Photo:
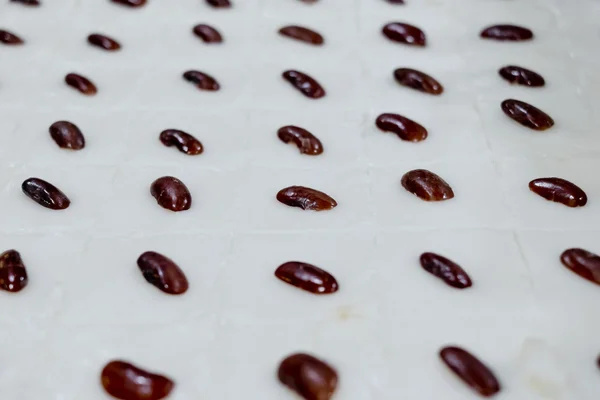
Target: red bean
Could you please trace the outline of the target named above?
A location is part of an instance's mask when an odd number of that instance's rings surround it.
[[[382,28],[382,33],[389,39],[395,42],[416,46],[426,46],[426,37],[424,32],[420,28],[406,23],[397,22],[393,22],[386,25]]]
[[[229,0],[206,0],[207,4],[213,7],[214,8],[229,8],[232,6]]]
[[[69,207],[70,201],[66,195],[56,187],[48,182],[38,178],[27,178],[22,184],[22,192],[30,198],[44,207],[54,210],[63,210]]]
[[[278,377],[281,382],[295,392],[301,397],[306,400],[330,400],[334,394],[337,386],[338,380],[337,372],[329,365],[311,355],[299,353],[289,356],[281,362],[278,371]]]
[[[428,272],[444,281],[449,286],[460,289],[464,289],[472,286],[472,282],[469,276],[459,265],[448,259],[440,255],[433,253],[427,252],[420,255],[420,262],[423,269]]]
[[[112,2],[133,8],[140,7],[145,5],[147,0],[111,0]]]
[[[500,384],[490,369],[474,356],[462,348],[451,346],[443,348],[440,352],[440,356],[444,363],[462,380],[482,396],[487,397],[493,396],[500,391]]]
[[[403,176],[401,182],[403,187],[408,191],[425,201],[441,201],[451,199],[454,197],[453,191],[449,184],[437,175],[427,170],[421,169],[410,171]]]
[[[200,141],[193,136],[183,131],[174,129],[169,129],[164,131],[160,134],[159,139],[164,145],[168,147],[172,146],[176,146],[179,151],[188,155],[198,155],[203,153],[203,147]]]
[[[599,285],[600,285],[600,256],[586,250],[578,248],[573,248],[564,251],[561,256],[562,264],[581,277]]]
[[[193,33],[205,43],[220,43],[224,41],[220,33],[216,29],[209,25],[205,24],[197,24],[193,29]]]
[[[176,178],[167,176],[156,179],[152,184],[150,192],[160,206],[166,209],[176,212],[187,210],[191,207],[192,201],[191,195],[185,184]]]
[[[545,85],[545,81],[543,77],[537,73],[528,69],[516,66],[507,66],[500,69],[499,73],[502,78],[513,84],[515,84],[532,87],[541,87]]]
[[[115,40],[105,35],[100,34],[96,33],[97,34],[90,34],[87,39],[90,44],[96,47],[109,51],[116,51],[120,49],[121,45]]]
[[[208,91],[219,91],[220,87],[219,83],[211,76],[203,72],[194,70],[190,70],[183,74],[184,79],[195,84],[198,89]]]
[[[12,2],[19,3],[28,6],[40,6],[41,4],[39,0],[9,0]]]
[[[407,141],[417,142],[425,140],[427,138],[428,134],[427,130],[421,125],[416,122],[409,119],[398,114],[388,113],[384,113],[379,116],[376,121],[376,124],[378,128],[385,132],[393,132],[401,139]]]
[[[579,207],[587,204],[587,196],[585,192],[575,184],[560,178],[553,177],[549,178],[540,178],[533,180],[528,184],[531,191],[550,201],[561,203],[569,207]]]
[[[408,87],[428,94],[439,95],[443,93],[444,89],[441,83],[432,77],[418,70],[407,68],[399,68],[394,71],[394,75],[395,79],[400,85]]]
[[[320,268],[310,264],[296,261],[290,261],[279,266],[275,272],[275,276],[281,280],[289,284],[309,292],[316,294],[330,294],[336,292],[339,287],[335,277],[326,271]]]
[[[184,273],[175,262],[161,254],[149,251],[144,253],[138,258],[137,263],[139,268],[147,282],[151,284],[167,294],[178,295],[185,293],[189,286],[187,279]]]
[[[94,95],[97,93],[97,89],[95,85],[89,80],[83,76],[73,73],[69,73],[65,78],[65,82],[70,86],[74,88],[80,92],[85,95]]]
[[[0,29],[0,43],[2,43],[6,45],[20,45],[24,43],[24,41],[18,36],[8,31]]]
[[[57,121],[50,126],[49,131],[52,138],[60,148],[74,150],[82,150],[85,146],[85,140],[83,134],[77,126],[67,121]]]
[[[15,250],[8,250],[0,254],[0,290],[11,292],[18,292],[25,288],[28,282],[28,278],[25,266],[22,261],[20,254]]]
[[[317,190],[301,186],[290,186],[292,187],[285,188],[278,192],[277,196],[277,200],[282,203],[291,207],[297,207],[306,210],[321,211],[333,209],[337,206],[337,202],[332,198],[326,194]]]
[[[301,154],[314,155],[318,155],[323,153],[323,148],[322,144],[318,138],[308,131],[299,127],[290,125],[282,127],[278,131],[278,138],[285,143],[293,142],[298,148]]]
[[[554,124],[554,120],[546,113],[530,104],[517,100],[509,99],[502,102],[501,107],[504,113],[509,117],[520,124],[534,130],[543,131],[551,128]]]
[[[125,361],[117,360],[108,363],[103,369],[101,373],[101,382],[107,393],[115,398],[122,400],[160,400],[168,397],[175,385],[173,381],[165,376],[149,372]]]
[[[316,99],[324,97],[326,93],[322,86],[314,79],[308,75],[298,71],[293,70],[289,70],[282,73],[283,78],[289,82],[299,91],[304,95],[309,98]]]
[[[281,28],[279,31],[280,34],[296,40],[308,43],[314,45],[322,45],[324,42],[323,36],[317,32],[307,28],[299,26],[292,25]]]
[[[480,35],[483,38],[496,40],[501,41],[520,41],[531,40],[533,37],[533,32],[526,28],[518,26],[505,24],[491,26],[483,30]]]

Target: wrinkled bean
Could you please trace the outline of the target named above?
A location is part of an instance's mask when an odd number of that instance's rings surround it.
[[[170,176],[166,176],[157,179],[152,183],[150,192],[160,206],[166,209],[176,212],[187,210],[191,207],[192,201],[191,195],[185,184],[178,179]]]
[[[279,32],[281,35],[289,37],[293,39],[315,45],[322,45],[324,42],[323,36],[319,34],[319,33],[307,28],[299,26],[295,26],[286,26],[280,29]]]
[[[25,266],[22,261],[20,254],[15,250],[8,250],[0,254],[0,289],[9,292],[18,292],[25,288],[28,282],[28,278]]]
[[[38,178],[27,178],[22,184],[22,192],[30,198],[44,207],[54,210],[62,210],[68,208],[70,204],[70,201],[66,195],[56,187],[48,182]]]
[[[426,93],[434,95],[439,95],[443,93],[444,89],[442,85],[435,79],[427,74],[417,70],[408,68],[399,68],[394,71],[395,80],[401,85]]]
[[[297,353],[289,356],[281,362],[278,371],[278,377],[281,383],[288,387],[295,392],[305,400],[327,400],[331,399],[336,389],[338,381],[338,376],[336,371],[330,366],[324,362],[310,355],[301,353]]]
[[[162,132],[159,137],[160,141],[167,147],[176,146],[178,150],[188,155],[200,155],[203,151],[203,147],[200,141],[193,136],[183,131],[174,129],[169,129]]]
[[[600,285],[600,256],[586,250],[578,248],[573,248],[564,251],[561,256],[562,264],[581,277],[594,283]]]
[[[70,86],[74,88],[80,92],[85,95],[94,95],[97,93],[97,89],[95,85],[91,81],[84,77],[80,75],[73,73],[69,73],[65,78],[65,82]]]
[[[316,99],[324,97],[326,93],[322,86],[314,79],[308,75],[298,71],[293,70],[289,70],[282,73],[283,78],[290,83],[299,91],[304,95],[309,98]]]
[[[462,380],[469,386],[481,395],[485,397],[489,397],[494,395],[500,391],[500,385],[492,371],[477,358],[462,348],[451,346],[443,348],[440,352],[440,356],[444,363]]]
[[[425,201],[441,201],[451,199],[455,196],[450,185],[437,175],[427,170],[421,169],[417,169],[406,173],[402,178],[401,183],[406,190]]]
[[[211,76],[203,72],[194,70],[190,70],[183,74],[184,79],[196,85],[196,87],[202,90],[209,91],[219,91],[220,87],[219,83]]]
[[[0,43],[2,43],[8,45],[20,45],[24,43],[24,41],[18,36],[8,31],[0,29]]]
[[[433,253],[427,252],[420,255],[420,262],[423,269],[428,272],[444,281],[446,284],[455,288],[462,289],[467,288],[472,286],[472,282],[469,276],[459,265],[448,259],[440,255]]]
[[[483,30],[480,35],[483,38],[496,40],[503,41],[520,41],[529,40],[533,38],[533,32],[526,28],[518,26],[502,24],[498,25],[491,26]]]
[[[329,294],[338,291],[338,284],[334,276],[322,269],[310,264],[296,261],[290,261],[279,266],[275,272],[275,276],[286,283],[315,294]]]
[[[99,48],[109,51],[116,51],[120,49],[121,45],[115,40],[107,36],[100,34],[90,34],[87,39],[90,44]]]
[[[292,186],[283,189],[277,193],[276,199],[282,203],[291,207],[297,207],[306,210],[311,210],[318,211],[329,210],[337,206],[337,202],[332,198],[326,194],[317,190],[300,186]]]
[[[75,150],[79,150],[85,148],[85,140],[83,134],[77,126],[67,121],[57,121],[50,126],[49,131],[52,138],[60,148]]]
[[[205,43],[220,43],[224,41],[220,33],[216,29],[209,25],[205,24],[199,24],[193,27],[193,33]]]
[[[376,124],[379,129],[385,132],[393,132],[401,139],[407,141],[417,142],[425,140],[427,138],[428,134],[427,130],[421,125],[416,122],[409,119],[398,114],[388,113],[384,113],[379,116],[376,121]]]
[[[187,279],[184,273],[175,262],[159,253],[149,251],[144,253],[138,258],[137,263],[139,268],[147,282],[151,284],[167,294],[177,295],[185,293],[189,286]]]
[[[531,191],[550,201],[558,202],[570,207],[578,207],[586,205],[587,201],[587,196],[585,192],[575,184],[560,178],[553,177],[549,178],[540,178],[533,180],[528,184]]]
[[[121,400],[160,400],[168,397],[175,385],[173,381],[167,377],[162,375],[151,373],[125,361],[115,360],[108,363],[103,369],[101,373],[101,382],[106,392],[110,395]]]
[[[501,107],[504,113],[509,117],[520,124],[534,130],[543,131],[551,128],[554,124],[554,120],[547,114],[541,110],[529,104],[522,101],[511,99],[509,99],[502,102]]]
[[[545,85],[545,81],[543,77],[537,73],[528,69],[516,66],[507,66],[500,69],[499,73],[502,78],[511,83],[525,86],[534,87],[541,87]]]
[[[395,42],[417,46],[426,46],[426,35],[420,28],[406,23],[397,22],[393,22],[385,25],[382,29],[382,33],[389,39]]]
[[[300,127],[289,125],[291,126],[284,126],[278,130],[278,138],[285,143],[293,142],[299,149],[300,153],[310,155],[318,155],[324,152],[322,144],[318,138],[308,131]]]

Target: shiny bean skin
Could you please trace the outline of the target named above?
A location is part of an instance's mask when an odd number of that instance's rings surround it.
[[[381,130],[385,132],[393,132],[401,139],[407,141],[417,142],[425,140],[427,138],[428,134],[427,130],[421,125],[416,122],[409,119],[398,114],[388,113],[384,113],[379,116],[376,121],[376,126]]]
[[[160,206],[171,211],[178,212],[187,210],[191,207],[192,199],[190,192],[183,182],[176,178],[167,176],[156,179],[152,184],[150,192]]]
[[[219,91],[220,87],[219,83],[211,76],[203,72],[194,70],[190,70],[183,74],[184,79],[196,85],[198,89],[206,91]]]
[[[443,348],[440,352],[440,356],[444,363],[464,382],[483,397],[490,397],[498,393],[501,389],[499,382],[491,370],[473,355],[461,348],[453,346]]]
[[[382,28],[382,32],[386,37],[392,41],[414,46],[426,46],[426,35],[420,28],[406,23],[397,22],[393,22],[386,25]]]
[[[174,129],[168,129],[160,133],[159,139],[162,143],[164,145],[168,147],[175,146],[179,151],[188,155],[198,155],[203,153],[203,146],[200,141],[193,136],[183,131]]]
[[[561,203],[569,207],[580,207],[587,204],[587,196],[585,192],[576,185],[564,179],[553,177],[549,178],[540,178],[533,180],[528,184],[531,191],[550,201]]]
[[[443,93],[444,89],[441,83],[429,75],[417,70],[408,68],[399,68],[394,71],[394,78],[400,85],[414,89],[432,95],[440,95]]]
[[[281,383],[288,387],[295,392],[302,398],[306,400],[330,400],[333,396],[337,387],[338,381],[338,376],[336,371],[331,366],[311,355],[302,353],[298,353],[289,356],[281,362],[278,371],[278,377]]]
[[[284,36],[313,45],[322,45],[324,42],[323,36],[317,32],[307,28],[299,26],[292,25],[286,26],[280,29],[279,33]]]
[[[120,360],[115,360],[108,363],[103,369],[100,376],[102,385],[107,393],[116,399],[125,400],[159,400],[167,398],[173,389],[175,385],[173,381],[165,376],[149,372],[138,367],[128,362]]]
[[[536,131],[543,131],[551,128],[555,123],[553,119],[546,113],[532,105],[518,100],[509,99],[502,102],[501,107],[504,113],[509,117],[520,124]]]
[[[213,27],[209,25],[205,24],[197,24],[193,29],[194,35],[201,39],[204,43],[222,43],[223,41],[222,35]]]
[[[66,195],[56,187],[48,182],[38,178],[27,178],[22,184],[22,189],[23,193],[36,202],[46,208],[54,210],[63,210],[69,207],[70,201]]]
[[[107,51],[116,51],[121,49],[121,45],[115,40],[105,35],[96,33],[94,34],[90,34],[87,39],[89,44]]]
[[[441,279],[449,286],[459,289],[464,289],[472,286],[472,282],[469,276],[459,265],[448,259],[438,254],[428,252],[422,254],[420,257],[420,262],[423,269],[433,275]]]
[[[20,255],[16,250],[8,250],[0,254],[0,290],[15,293],[20,291],[27,286],[28,280],[27,272]]]
[[[2,43],[6,45],[20,45],[24,43],[23,39],[20,38],[20,37],[13,33],[5,30],[0,29],[0,43]]]
[[[301,154],[312,155],[318,155],[323,153],[323,146],[319,139],[305,129],[295,126],[290,125],[282,127],[278,131],[278,138],[285,143],[293,142],[298,148]]]
[[[151,284],[167,294],[178,295],[185,293],[189,286],[188,281],[184,273],[174,261],[163,255],[152,251],[148,251],[139,256],[137,263],[139,268],[147,282]]]
[[[70,86],[74,88],[83,94],[89,96],[97,94],[97,89],[95,85],[88,79],[80,75],[73,73],[69,73],[65,78],[65,82]]]
[[[545,86],[545,81],[543,77],[537,73],[528,69],[516,66],[507,66],[500,69],[499,72],[500,76],[507,81],[513,84],[532,87],[541,87]]]
[[[581,277],[600,286],[600,257],[596,254],[586,250],[578,248],[573,248],[564,251],[561,256],[561,261],[563,265]]]
[[[50,126],[49,131],[52,138],[60,148],[74,150],[82,150],[85,146],[85,139],[79,128],[75,125],[67,121],[57,121]]]
[[[401,184],[407,191],[426,201],[440,201],[452,199],[454,195],[453,191],[449,184],[437,175],[427,170],[421,169],[409,171],[402,177]]]
[[[491,39],[501,41],[520,41],[531,40],[534,36],[532,31],[526,28],[518,26],[512,25],[505,25],[497,25],[491,26],[483,30],[480,35],[483,38],[487,39]]]
[[[294,261],[290,261],[279,266],[275,272],[275,276],[281,280],[289,284],[314,294],[330,294],[336,292],[339,286],[334,276],[322,269],[313,265],[306,263]]]
[[[289,70],[282,73],[283,78],[289,82],[293,86],[305,96],[314,99],[318,99],[324,97],[326,93],[322,86],[314,79],[308,75],[298,71],[293,70]]]
[[[337,202],[332,198],[326,194],[317,190],[301,186],[290,186],[292,187],[285,188],[278,192],[276,198],[280,202],[291,207],[297,207],[306,210],[321,211],[333,209],[337,206]]]

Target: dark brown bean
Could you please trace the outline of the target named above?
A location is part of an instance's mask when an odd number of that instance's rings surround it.
[[[318,155],[323,153],[323,147],[321,141],[310,132],[300,127],[290,125],[282,127],[278,131],[278,138],[285,143],[293,142],[298,148],[301,154],[314,155]]]
[[[24,43],[24,41],[18,36],[8,31],[0,29],[0,43],[2,43],[8,45],[20,45]]]
[[[191,207],[192,201],[191,195],[185,184],[176,178],[168,176],[164,176],[154,181],[151,186],[151,194],[157,201],[160,206],[166,209],[176,212],[187,210]]]
[[[586,205],[587,201],[587,196],[585,192],[575,184],[564,179],[553,177],[548,178],[540,178],[533,180],[528,184],[531,191],[550,201],[561,203],[569,207],[578,207]]]
[[[429,75],[417,70],[408,68],[399,68],[394,71],[395,80],[401,85],[426,93],[434,95],[439,95],[443,93],[444,89],[441,83]]]
[[[395,42],[416,46],[426,46],[426,34],[419,28],[409,24],[398,22],[393,22],[385,25],[382,29],[382,33],[389,39]]]
[[[318,2],[318,0],[298,0],[300,1],[307,4],[313,4]]]
[[[164,131],[160,134],[159,139],[164,145],[168,147],[172,146],[176,146],[178,150],[188,155],[200,155],[203,151],[203,147],[200,141],[193,136],[183,131],[174,129],[169,129]]]
[[[56,187],[48,182],[38,178],[27,178],[22,184],[22,192],[30,198],[44,207],[54,210],[63,210],[69,207],[70,201],[66,195]]]
[[[28,6],[40,6],[41,4],[39,0],[11,0],[9,1],[14,2],[22,4]]]
[[[427,138],[428,134],[427,130],[421,125],[416,122],[409,119],[398,114],[388,113],[384,113],[379,116],[376,121],[376,126],[381,130],[385,132],[393,132],[401,139],[407,141],[417,142],[425,140]]]
[[[193,27],[193,33],[205,43],[220,43],[224,41],[220,33],[216,29],[209,25],[205,24],[199,24]]]
[[[396,4],[404,4],[404,0],[385,0],[389,3]]]
[[[219,91],[220,87],[219,83],[211,76],[203,72],[194,70],[190,70],[183,74],[184,79],[196,85],[197,89],[208,91]]]
[[[477,358],[462,348],[452,346],[443,348],[440,352],[440,356],[444,363],[462,380],[481,395],[485,397],[489,397],[494,395],[500,391],[500,385],[492,371]]]
[[[65,82],[70,86],[74,88],[80,92],[85,95],[94,95],[97,93],[97,89],[95,85],[91,81],[84,77],[80,75],[73,73],[68,73],[65,78]]]
[[[599,369],[600,367],[600,356],[598,356],[596,360],[596,364]]]
[[[508,99],[502,102],[501,107],[504,113],[512,119],[522,125],[534,130],[543,131],[551,128],[554,124],[554,120],[547,114],[541,110],[529,104],[522,101],[512,99]]]
[[[206,0],[207,4],[215,8],[228,8],[232,6],[230,1],[228,0]]]
[[[578,248],[573,248],[566,250],[562,253],[561,258],[562,263],[569,269],[581,277],[594,283],[600,285],[600,256],[586,250]]]
[[[87,39],[90,44],[92,45],[108,51],[116,51],[120,49],[121,45],[115,40],[105,35],[99,34],[90,34]]]
[[[515,84],[532,87],[541,87],[545,85],[545,81],[543,77],[537,73],[528,69],[516,66],[505,66],[499,70],[499,73],[502,78],[513,84]]]
[[[138,258],[137,263],[139,268],[147,282],[151,284],[167,294],[178,295],[185,293],[189,286],[187,279],[183,271],[179,268],[177,264],[170,259],[156,252],[149,251],[144,253]]]
[[[162,375],[151,373],[125,361],[115,360],[108,363],[103,369],[101,373],[101,382],[106,392],[115,398],[122,400],[160,400],[168,397],[175,385],[173,381],[167,377]]]
[[[287,70],[282,74],[283,78],[289,82],[299,91],[307,97],[314,99],[316,99],[324,97],[326,93],[322,86],[314,79],[308,75],[298,71],[292,70]]]
[[[147,0],[110,0],[115,3],[116,3],[133,8],[144,6],[146,4]]]
[[[455,196],[452,189],[447,182],[437,175],[427,170],[422,169],[418,169],[405,173],[401,180],[402,186],[409,192],[426,201],[441,201],[451,199]]]
[[[276,198],[280,202],[291,207],[297,207],[306,210],[322,211],[332,209],[337,206],[337,202],[332,198],[326,194],[317,190],[301,186],[292,186],[283,189],[278,192]]]
[[[305,400],[328,400],[332,398],[336,389],[338,381],[338,376],[336,371],[329,365],[313,356],[301,353],[297,353],[289,356],[281,362],[278,371],[278,377],[281,383],[288,387],[295,392]]]
[[[77,126],[67,121],[57,121],[50,126],[49,131],[52,138],[60,148],[75,150],[82,150],[85,146],[85,140],[83,134]]]
[[[483,38],[496,40],[503,41],[522,41],[529,40],[533,38],[533,32],[526,28],[518,26],[502,24],[498,25],[491,26],[483,30],[480,35]]]
[[[336,292],[339,286],[334,276],[322,269],[310,264],[296,261],[290,261],[279,266],[275,272],[275,276],[286,283],[315,294],[330,294]]]
[[[281,35],[289,37],[293,39],[315,45],[322,45],[324,42],[323,36],[316,32],[310,29],[301,26],[289,25],[291,26],[286,26],[280,29],[279,32]]]
[[[420,256],[420,262],[423,269],[428,272],[444,281],[448,285],[460,289],[464,289],[472,286],[472,282],[469,276],[459,265],[444,257],[427,251]]]
[[[20,254],[15,250],[8,250],[0,254],[0,289],[9,292],[18,292],[25,288],[28,282],[28,278],[25,266],[22,261]]]

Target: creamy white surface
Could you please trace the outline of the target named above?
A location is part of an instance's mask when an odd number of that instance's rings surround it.
[[[170,399],[291,399],[295,397],[275,379],[278,362],[289,353],[306,350],[328,361],[340,372],[339,400],[454,400],[478,397],[444,367],[436,354],[443,345],[458,344],[472,351],[494,370],[503,387],[498,400],[593,400],[600,391],[600,376],[594,360],[600,351],[600,289],[563,268],[558,257],[568,247],[581,247],[600,254],[600,183],[600,120],[600,0],[408,0],[406,6],[393,6],[381,0],[323,0],[311,6],[295,0],[235,0],[232,10],[212,10],[200,0],[150,0],[145,8],[130,10],[103,0],[46,0],[41,8],[28,8],[4,0],[0,5],[0,26],[25,38],[26,46],[0,46],[0,248],[21,251],[31,283],[19,294],[0,293],[0,387],[5,400],[105,400],[98,373],[107,361],[118,357],[172,377],[177,385]],[[187,274],[191,289],[182,297],[169,297],[144,281],[134,261],[145,250],[159,251],[175,260]],[[277,265],[294,259],[313,263],[335,274],[342,288],[335,295],[318,297],[284,284],[272,276]],[[400,176],[414,168],[432,169],[450,183],[457,196],[449,202],[429,204],[419,200],[400,187]],[[548,202],[528,191],[529,180],[549,176],[568,178],[588,192],[589,204],[579,210]],[[466,291],[453,290],[419,268],[418,256],[430,250],[452,258],[469,272],[475,285]],[[277,190],[295,184],[310,186],[332,195],[340,205],[331,212],[311,213],[285,207],[274,200]],[[148,192],[151,181],[163,175],[174,175],[187,184],[193,195],[192,209],[178,214],[162,210]],[[540,134],[520,126],[501,113],[500,102],[508,97],[528,101],[554,116],[556,127]],[[69,195],[73,205],[61,213],[44,209],[21,194],[20,183],[31,175],[50,181]],[[431,136],[415,145],[376,130],[373,120],[382,112],[397,112],[424,124]],[[444,96],[428,96],[396,85],[391,74],[396,67],[419,67],[445,84]],[[323,156],[307,157],[276,139],[277,128],[292,123],[311,130],[325,145]],[[421,50],[393,43],[381,36],[380,27],[391,21],[407,22],[425,29],[429,45]],[[50,123],[64,119],[79,125],[87,140],[86,149],[77,153],[59,149],[47,134]],[[535,40],[523,44],[480,40],[480,29],[496,23],[522,24],[534,30]],[[205,154],[191,158],[159,143],[158,134],[166,128],[183,129],[201,139]],[[281,71],[292,68],[309,73],[322,83],[328,95],[319,101],[306,99],[281,78]],[[496,72],[510,63],[533,69],[546,77],[547,87],[539,89],[510,86]],[[324,34],[327,45],[317,48],[279,36],[276,29],[289,23],[310,26]],[[203,70],[220,80],[221,92],[201,93],[180,77],[188,69]],[[88,99],[63,83],[68,72],[84,74],[98,85],[99,94]],[[196,23],[214,24],[226,38],[223,45],[207,46],[190,33]],[[123,43],[121,52],[111,54],[87,45],[86,36],[94,32],[106,33]]]

